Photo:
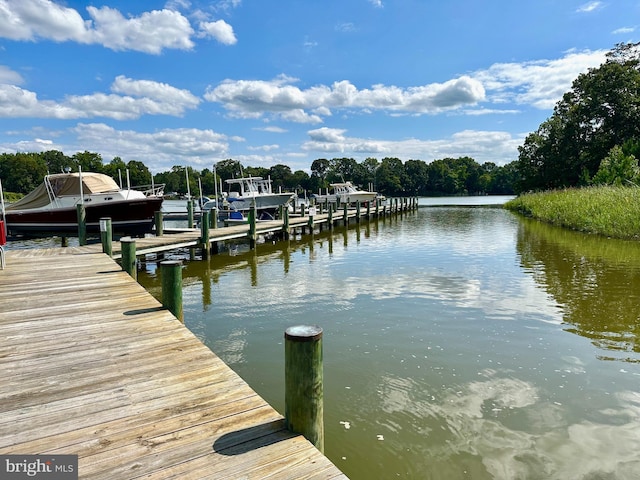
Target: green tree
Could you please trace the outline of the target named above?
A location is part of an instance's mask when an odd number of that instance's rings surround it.
[[[631,183],[636,184],[640,176],[640,168],[638,165],[638,160],[632,155],[626,155],[621,146],[615,146],[610,151],[608,155],[603,159],[597,172],[593,178],[593,184],[600,185],[623,185]]]
[[[108,175],[112,177],[118,184],[124,185],[126,182],[126,172],[127,166],[121,158],[116,156],[111,161],[111,162],[104,166],[103,172]]]
[[[11,154],[5,153],[0,156],[0,177],[3,183],[3,190],[9,192],[27,194],[38,186],[43,180],[47,173],[47,167],[45,162],[41,155],[36,153],[21,153]]]
[[[381,160],[380,165],[376,172],[376,183],[378,191],[386,195],[395,196],[400,196],[404,194],[405,184],[406,184],[404,166],[399,158],[386,157]]]
[[[312,192],[318,192],[320,188],[324,188],[328,187],[328,183],[327,178],[330,168],[330,164],[329,160],[325,159],[317,159],[312,162],[311,167],[310,187],[309,187]]]
[[[421,196],[426,195],[429,178],[429,167],[423,160],[409,160],[404,164],[405,172],[405,182],[404,193],[410,195],[416,195]]]
[[[630,139],[640,138],[640,72],[639,43],[633,44],[619,44],[608,54],[604,64],[578,76],[571,88],[555,106],[553,115],[540,126],[537,131],[529,135],[519,150],[518,167],[520,180],[517,186],[518,191],[545,189],[580,185],[596,174],[602,161],[614,146],[624,144]]]
[[[77,171],[80,166],[83,172],[88,172],[103,173],[104,166],[101,155],[97,153],[86,151],[82,152],[78,152],[71,157],[72,161],[75,163],[73,170]]]
[[[50,150],[42,153],[42,157],[46,163],[48,171],[52,174],[56,173],[60,173],[64,172],[65,168],[71,168],[72,160],[63,153],[63,152],[55,150]]]
[[[141,161],[132,160],[127,163],[127,168],[129,172],[130,185],[133,187],[136,186],[151,185],[151,174],[147,166],[142,163]]]
[[[271,167],[268,171],[267,175],[271,177],[272,183],[272,187],[273,191],[277,191],[281,188],[285,191],[291,183],[291,178],[293,175],[290,167],[282,164],[278,164]]]

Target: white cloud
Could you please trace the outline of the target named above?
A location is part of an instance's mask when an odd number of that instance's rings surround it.
[[[427,162],[437,159],[450,157],[455,158],[466,156],[473,157],[478,163],[493,162],[499,165],[515,160],[517,156],[517,147],[523,142],[525,134],[515,136],[507,132],[497,131],[483,131],[467,130],[456,133],[449,137],[436,140],[421,140],[412,138],[399,140],[366,139],[346,136],[346,130],[324,127],[320,128],[308,131],[309,140],[302,145],[303,150],[320,154],[335,154],[360,156],[366,154],[379,157],[390,156],[397,157],[404,161],[411,159],[421,159]]]
[[[105,159],[117,156],[124,158],[139,160],[159,171],[170,169],[172,165],[186,164],[208,166],[213,161],[228,154],[228,139],[225,135],[217,133],[209,129],[195,129],[191,128],[165,129],[151,133],[146,133],[129,130],[119,130],[102,123],[91,123],[89,124],[78,124],[73,130],[76,136],[78,145],[92,145],[92,150],[99,151]]]
[[[167,8],[145,12],[138,16],[124,17],[120,11],[106,6],[102,7],[86,6],[89,19],[84,19],[77,10],[59,5],[50,0],[0,0],[0,37],[21,41],[34,41],[40,39],[46,39],[58,42],[72,41],[83,44],[99,44],[116,51],[130,50],[159,55],[164,49],[190,50],[195,46],[191,38],[195,33],[188,19],[176,10]],[[236,40],[231,26],[222,20],[215,22],[204,22],[200,24],[205,36],[210,36],[227,45],[235,44]],[[173,2],[174,7],[185,7],[184,2]]]
[[[23,79],[21,75],[7,67],[0,64],[0,84],[9,84],[18,85],[23,83]]]
[[[603,7],[603,3],[599,1],[594,1],[583,4],[576,10],[579,13],[588,13],[596,10],[602,7]]]
[[[88,43],[90,34],[90,25],[84,21],[76,10],[58,5],[48,0],[0,0],[0,36],[14,40],[33,40],[38,37],[51,39],[58,42],[71,40],[83,43]]]
[[[404,89],[393,86],[375,85],[370,89],[359,90],[347,80],[336,82],[330,86],[320,85],[303,90],[294,85],[297,79],[282,75],[271,81],[251,80],[227,80],[215,87],[207,89],[205,99],[223,104],[225,108],[235,116],[243,118],[259,118],[267,113],[286,120],[303,123],[317,123],[321,121],[320,115],[327,116],[331,114],[332,109],[360,109],[383,110],[400,113],[433,114],[475,104],[485,98],[485,90],[478,80],[465,76],[442,83],[437,83]],[[307,110],[314,111],[313,115],[308,114]]]
[[[626,34],[631,33],[635,31],[635,27],[622,27],[613,31],[612,34]]]
[[[214,22],[201,22],[200,24],[201,36],[209,36],[226,45],[233,45],[237,43],[237,39],[235,36],[232,26],[227,23],[223,20],[219,20]]]
[[[369,4],[370,2],[374,7],[379,8],[383,8],[383,5],[382,0],[369,0]]]
[[[476,72],[471,76],[482,83],[488,92],[488,100],[497,103],[513,102],[517,104],[526,104],[542,109],[551,109],[564,93],[570,90],[572,83],[580,73],[584,73],[590,68],[599,66],[605,59],[606,50],[591,51],[569,52],[561,58],[553,60],[543,60],[519,63],[501,63],[492,65],[489,69]]]
[[[165,48],[189,50],[194,45],[190,38],[194,32],[188,20],[179,12],[168,10],[145,12],[138,17],[126,18],[117,10],[107,7],[98,8],[90,6],[86,8],[95,23],[95,28],[92,32],[92,43],[99,43],[112,50],[135,50],[158,55]]]
[[[36,93],[12,85],[0,84],[0,118],[49,118],[66,119],[100,117],[122,120],[136,119],[143,115],[163,115],[182,116],[187,110],[196,108],[201,101],[186,90],[182,90],[163,83],[145,80],[134,80],[118,75],[112,86],[113,94],[98,93],[80,96],[69,96],[60,102],[39,100]]]

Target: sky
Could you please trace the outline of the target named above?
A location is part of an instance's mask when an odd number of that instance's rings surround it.
[[[369,157],[425,160],[465,156],[502,165],[517,159],[522,141],[553,113],[553,107],[579,74],[600,65],[616,43],[639,41],[640,0],[536,0],[525,2],[510,0],[271,0],[165,1],[97,0],[90,2],[52,0],[0,0],[0,153],[61,151],[69,156],[82,151],[98,152],[106,164],[115,157],[143,162],[155,173],[189,165],[199,171],[229,157],[247,166],[270,168],[277,163],[308,172],[314,159],[351,157],[360,162]]]

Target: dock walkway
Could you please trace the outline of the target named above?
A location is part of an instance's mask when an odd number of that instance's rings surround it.
[[[8,252],[6,270],[0,270],[0,376],[0,454],[78,454],[80,479],[246,479],[281,478],[347,479],[345,475],[304,438],[286,430],[281,416],[107,255],[74,249],[14,250]]]
[[[371,217],[379,218],[387,215],[400,213],[416,208],[417,202],[411,204],[404,201],[388,209],[377,211],[372,211],[365,208],[351,208],[346,211],[340,210],[332,213],[331,218],[327,212],[311,216],[307,215],[296,215],[289,218],[286,227],[284,220],[261,221],[256,223],[255,235],[263,235],[272,233],[291,232],[296,230],[327,226],[331,223],[338,223],[356,219]],[[150,236],[135,239],[135,251],[137,256],[162,253],[181,248],[201,247],[202,243],[202,233],[200,228],[182,228],[180,229],[163,229],[164,234],[159,236]],[[217,228],[209,228],[209,246],[216,242],[222,242],[230,240],[249,239],[251,234],[249,224],[240,224]],[[73,254],[102,252],[101,244],[91,244],[78,247],[68,247],[67,252]],[[112,258],[121,259],[121,243],[115,240],[112,244]]]

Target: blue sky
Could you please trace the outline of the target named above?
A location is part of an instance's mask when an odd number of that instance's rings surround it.
[[[602,63],[605,53],[617,43],[639,41],[640,0],[600,1],[543,0],[524,2],[509,0],[322,0],[118,1],[0,0],[0,152],[60,150],[69,155],[86,150],[100,153],[106,163],[117,155],[126,161],[141,160],[155,172],[188,165],[199,170],[229,157],[247,166],[289,165],[292,169],[309,171],[313,159],[351,157],[359,162],[368,157],[431,160],[468,155],[480,163],[491,161],[501,165],[517,159],[517,146],[552,113],[554,105],[579,74]]]

